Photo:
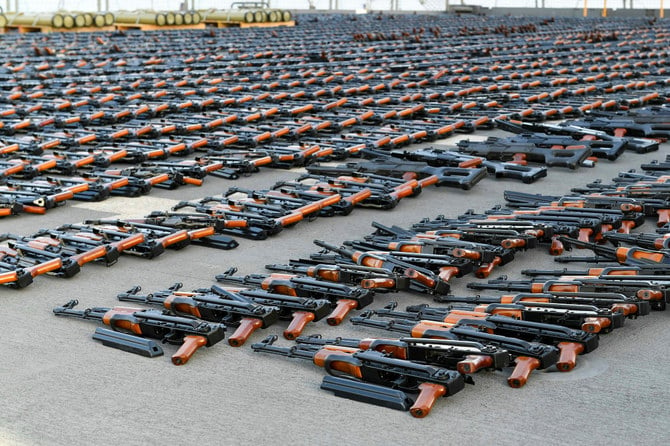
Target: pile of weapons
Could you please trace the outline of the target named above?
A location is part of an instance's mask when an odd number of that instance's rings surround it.
[[[356,206],[392,210],[403,197],[416,197],[428,185],[443,185],[469,189],[490,172],[497,177],[516,178],[528,183],[547,173],[545,168],[525,165],[527,161],[540,159],[550,166],[556,151],[556,164],[568,167],[579,167],[591,155],[614,158],[628,148],[640,152],[658,149],[658,142],[649,139],[624,136],[611,136],[604,132],[571,125],[526,124],[504,121],[504,125],[517,130],[532,129],[535,133],[522,135],[528,143],[523,143],[516,137],[491,139],[484,143],[459,143],[477,152],[478,157],[449,150],[429,148],[409,152],[362,149],[361,154],[371,160],[337,166],[314,163],[306,165],[307,172],[294,180],[277,182],[272,188],[255,190],[232,187],[219,197],[206,197],[197,201],[181,202],[169,211],[155,211],[142,218],[85,222],[42,231],[28,236],[5,234],[0,248],[3,254],[0,264],[0,283],[19,288],[29,285],[36,276],[47,273],[62,277],[72,277],[85,263],[96,261],[112,265],[122,252],[152,259],[166,247],[180,248],[190,243],[230,250],[238,245],[229,235],[262,240],[304,220],[350,214]],[[129,184],[129,177],[106,173],[107,181],[119,186],[112,190],[89,178],[58,180],[64,187],[56,186],[52,177],[38,177],[32,184],[6,179],[4,200],[0,200],[0,215],[10,215],[17,212],[41,212],[70,198],[99,199],[100,195],[112,192],[134,194],[133,190],[149,189],[152,184],[172,184],[186,169],[191,177],[209,170],[203,167],[181,162],[184,170],[168,169],[173,175],[171,179],[167,173],[147,172],[144,180],[138,177],[147,164],[135,170],[134,184]],[[472,214],[461,218],[470,220],[478,218],[507,219],[516,214],[516,218],[530,220],[533,212],[539,212],[544,220],[563,223],[544,230],[542,240],[552,240],[554,253],[561,251],[559,235],[572,236],[576,234],[583,240],[596,234],[601,226],[629,231],[644,219],[644,213],[613,211],[570,213],[563,210],[538,210],[510,213],[505,210],[491,210],[489,216]],[[426,283],[437,280],[430,288],[435,292],[444,292],[444,269],[438,269],[438,279],[430,279],[420,262],[419,268],[412,271]],[[485,257],[484,265],[477,265],[477,275],[484,278],[496,264],[508,262],[506,253]],[[508,235],[496,238],[487,233],[480,241],[473,236],[471,241],[497,244],[536,243],[520,236],[514,243]],[[588,138],[579,149],[545,148],[570,145],[569,140],[581,139],[586,134],[600,139]],[[511,147],[515,151],[515,162],[490,161],[487,157],[499,158]],[[443,224],[451,223],[447,218],[424,223],[424,230],[443,229]],[[376,242],[354,244],[355,249],[386,249],[386,245]],[[443,265],[461,272],[472,267],[472,263],[464,260],[463,264]],[[625,173],[627,180],[639,178],[648,180],[649,174]],[[656,201],[647,206],[653,214],[664,202]],[[49,158],[49,164],[58,168],[58,160]],[[30,171],[19,161],[22,172]],[[640,187],[632,187],[638,197]]]
[[[232,249],[238,246],[237,241],[225,235],[217,234],[213,227],[207,227],[195,229],[179,229],[136,222],[127,222],[119,220],[97,220],[87,221],[82,224],[67,224],[54,229],[43,229],[29,236],[6,233],[0,235],[0,284],[15,288],[22,288],[30,285],[37,276],[47,274],[58,277],[69,278],[80,272],[82,266],[93,261],[110,266],[116,263],[121,253],[149,259],[156,257],[168,249],[181,249],[191,244],[223,249]]]
[[[41,214],[70,200],[99,201],[112,196],[133,197],[149,193],[153,187],[173,189],[185,184],[200,185],[206,176],[234,179],[258,171],[260,166],[283,168],[306,167],[309,173],[274,187],[275,201],[283,194],[296,198],[322,199],[319,194],[338,192],[342,197],[341,208],[361,202],[366,206],[393,208],[401,196],[379,197],[379,190],[412,190],[432,184],[469,189],[488,175],[531,183],[547,175],[547,167],[557,166],[574,169],[583,165],[592,166],[597,158],[615,159],[626,150],[643,153],[658,149],[658,142],[647,138],[665,136],[661,125],[649,123],[654,119],[669,120],[667,107],[656,107],[627,114],[627,118],[594,116],[582,121],[569,121],[555,125],[507,120],[496,120],[499,127],[517,134],[509,137],[492,137],[480,142],[464,140],[455,145],[413,150],[395,149],[396,145],[359,144],[339,151],[327,146],[299,142],[294,145],[271,144],[258,149],[211,149],[211,136],[187,137],[187,142],[168,139],[128,141],[115,147],[83,148],[81,140],[104,140],[129,137],[130,128],[113,128],[114,135],[104,136],[104,131],[82,134],[75,138],[72,133],[54,134],[39,144],[36,138],[5,139],[6,146],[0,149],[0,216],[16,215],[24,212]],[[318,161],[341,160],[351,155],[368,158],[368,162],[354,162],[338,166],[324,165]],[[643,138],[612,135],[630,133],[641,126],[650,128]],[[192,159],[166,160],[171,155],[184,157],[200,150],[207,152]],[[126,163],[118,168],[109,167],[112,162]],[[63,144],[71,149],[52,150]],[[361,193],[362,188],[369,189],[369,195]],[[133,134],[143,133],[138,129],[132,129]],[[342,179],[330,184],[334,180],[327,175]],[[255,191],[256,196],[270,191]],[[337,213],[348,213],[345,208]]]
[[[485,33],[447,34],[446,29],[481,27],[481,22],[470,18],[407,16],[392,22],[392,33],[374,44],[349,38],[347,33],[381,36],[389,32],[390,23],[367,17],[350,18],[334,15],[290,29],[262,30],[160,31],[151,38],[142,33],[56,34],[42,37],[6,34],[0,42],[8,59],[0,70],[0,193],[2,215],[29,212],[39,213],[70,200],[102,200],[109,196],[138,196],[156,187],[167,188],[200,184],[206,176],[233,178],[255,172],[262,167],[289,168],[354,157],[401,159],[415,168],[439,167],[440,183],[468,189],[481,179],[485,170],[491,174],[531,182],[546,175],[545,166],[575,167],[593,164],[597,156],[613,160],[624,150],[643,152],[658,148],[656,142],[641,138],[667,138],[667,49],[662,38],[665,28],[638,19],[597,25],[618,43],[584,41],[592,23],[566,20],[540,24],[542,32],[521,46],[517,37]],[[408,152],[406,146],[438,140],[454,134],[497,127],[519,134],[480,142],[463,141],[448,149]],[[515,18],[489,18],[509,29],[519,28]],[[551,119],[574,119],[567,124],[547,125],[540,122]]]
[[[0,42],[6,56],[0,71],[0,213],[43,212],[70,199],[101,200],[111,195],[136,196],[157,188],[200,183],[206,175],[234,178],[266,167],[305,167],[309,173],[265,190],[229,189],[226,193],[132,220],[91,221],[25,236],[6,234],[0,248],[1,282],[19,288],[43,273],[69,277],[91,260],[112,264],[121,252],[151,258],[166,249],[197,243],[229,249],[237,244],[224,234],[260,239],[312,216],[346,215],[355,205],[391,209],[401,198],[418,194],[425,185],[439,184],[468,189],[488,174],[531,182],[546,175],[546,166],[591,167],[597,158],[615,159],[625,150],[642,153],[659,148],[654,138],[668,137],[667,24],[640,19],[600,22],[566,19],[533,23],[507,18],[454,17],[408,15],[389,22],[375,17],[328,15],[292,28],[138,33],[56,33],[46,36],[4,34]],[[228,343],[241,346],[256,329],[290,319],[283,336],[297,343],[289,347],[273,346],[274,336],[252,346],[256,350],[309,359],[329,372],[322,386],[346,397],[427,415],[438,396],[457,393],[477,370],[514,368],[507,381],[513,387],[523,386],[534,369],[572,370],[578,356],[597,348],[599,336],[635,317],[666,307],[664,235],[627,234],[650,216],[656,216],[664,233],[670,207],[661,172],[651,167],[643,173],[627,172],[609,186],[600,182],[563,198],[507,194],[508,207],[422,221],[408,229],[376,225],[372,235],[337,246],[319,241],[322,252],[268,268],[278,273],[236,277],[231,270],[216,278],[237,287],[216,286],[184,292],[178,286],[141,296],[138,287],[120,295],[121,299],[160,305],[162,309],[104,308],[75,309],[76,300],[56,309],[54,313],[101,321],[111,329],[100,328],[94,336],[105,344],[153,357],[163,352],[156,340],[179,345],[172,362],[184,365],[199,347],[221,342],[227,326],[236,328]],[[538,277],[522,283],[496,280],[472,286],[515,290],[523,294],[501,297],[451,296],[450,280],[470,272],[483,279],[519,251],[541,245],[557,256],[572,247],[594,249],[595,257],[578,259],[605,263],[603,269],[555,271],[527,272]],[[350,318],[355,324],[384,328],[412,337],[394,340],[330,339],[301,335],[307,323],[323,319],[338,325],[351,310],[366,310]],[[462,142],[446,149],[403,150],[409,145],[497,126],[516,136]],[[424,293],[443,305],[367,310],[375,294],[396,291]],[[332,167],[315,161],[342,160],[365,156],[366,162]],[[572,119],[555,126],[541,122],[552,119]]]
[[[271,335],[251,346],[253,350],[310,360],[328,371],[321,387],[343,397],[410,412],[415,417],[427,416],[438,397],[453,395],[473,380],[471,375],[481,370],[513,369],[506,382],[513,388],[524,386],[533,371],[552,368],[565,373],[575,368],[578,356],[592,352],[598,345],[600,335],[623,326],[625,321],[665,309],[670,297],[668,271],[670,260],[667,234],[628,233],[651,217],[658,217],[659,232],[664,232],[670,205],[670,191],[662,188],[665,180],[663,163],[644,164],[645,173],[633,179],[623,172],[610,187],[599,182],[568,196],[551,196],[505,192],[508,208],[497,207],[483,214],[470,213],[454,218],[425,219],[406,229],[373,223],[375,231],[364,239],[345,241],[341,247],[318,240],[314,243],[324,250],[286,264],[265,265],[272,273],[237,276],[234,267],[215,277],[224,284],[183,292],[180,284],[142,296],[139,286],[118,295],[119,300],[161,307],[156,309],[118,307],[75,310],[76,300],[54,309],[54,314],[102,321],[113,329],[97,328],[94,338],[114,347],[148,356],[163,354],[159,345],[150,338],[181,345],[171,360],[183,365],[200,346],[210,346],[223,339],[226,327],[235,327],[228,344],[241,347],[255,331],[283,320],[291,321],[282,336],[296,343],[287,347],[274,345],[277,335]],[[479,278],[487,278],[494,267],[511,262],[516,252],[545,245],[553,255],[561,255],[564,247],[592,249],[596,257],[555,257],[557,261],[581,261],[603,263],[602,268],[521,271],[532,279],[511,281],[505,278],[467,284],[469,288],[499,290],[514,293],[500,296],[457,296],[450,293],[450,279],[472,272]],[[351,311],[364,309],[373,303],[376,293],[407,291],[429,294],[439,305],[420,304],[397,310],[397,302],[350,317],[352,324],[403,334],[402,338],[330,338],[302,334],[308,323],[325,319],[331,325],[339,325]]]

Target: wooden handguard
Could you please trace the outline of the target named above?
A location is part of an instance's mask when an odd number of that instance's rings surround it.
[[[427,416],[430,412],[437,399],[445,395],[446,389],[443,385],[432,383],[423,383],[419,385],[420,392],[415,402],[410,409],[410,412],[413,417],[420,418]]]
[[[184,338],[184,342],[175,354],[171,357],[173,365],[182,365],[186,364],[191,357],[198,349],[207,344],[207,340],[204,336],[188,335]]]
[[[515,359],[516,365],[512,373],[507,379],[509,387],[518,388],[523,387],[526,383],[531,372],[539,367],[541,364],[539,359],[525,356],[520,356]]]

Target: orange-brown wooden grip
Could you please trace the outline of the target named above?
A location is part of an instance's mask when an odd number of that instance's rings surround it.
[[[659,249],[664,249],[667,238],[665,237],[661,237],[663,238],[658,238],[654,240],[654,249],[661,250]]]
[[[438,398],[444,396],[446,393],[446,389],[443,385],[432,383],[423,383],[419,385],[420,394],[410,409],[410,413],[413,417],[420,418],[427,416]]]
[[[208,340],[202,336],[192,335],[188,335],[184,338],[184,342],[175,354],[171,357],[173,365],[184,365],[198,349],[206,345]]]
[[[583,344],[571,342],[562,342],[557,345],[560,351],[559,361],[556,364],[556,366],[559,371],[566,372],[571,370],[575,367],[576,363],[576,356],[584,351],[584,347]]]
[[[582,322],[581,329],[584,331],[594,333],[599,333],[603,329],[609,327],[611,324],[611,320],[607,318],[601,317],[588,317],[590,318],[585,318],[583,324]]]
[[[455,248],[454,250],[453,248],[451,255],[458,258],[465,258],[473,260],[479,260],[481,257],[481,253],[477,251],[464,249],[460,248]]]
[[[315,317],[314,313],[303,311],[297,311],[293,313],[293,318],[287,329],[283,332],[283,336],[287,339],[292,340],[296,339],[303,331],[307,323],[313,321]]]
[[[459,273],[459,269],[456,267],[443,267],[439,269],[439,273],[438,275],[443,281],[448,282],[451,278],[455,276]]]
[[[520,356],[515,359],[516,365],[512,373],[507,380],[509,386],[515,388],[523,387],[526,383],[531,372],[539,367],[541,364],[539,359],[525,356]]]
[[[522,239],[506,239],[501,242],[501,246],[506,249],[519,248],[526,246],[526,241]]]
[[[564,251],[564,247],[561,241],[553,237],[549,250],[550,255],[561,255]]]
[[[629,234],[632,229],[636,227],[636,225],[634,221],[630,220],[623,220],[620,227],[617,232],[627,234]]]
[[[612,312],[619,312],[626,316],[637,313],[638,309],[638,308],[636,304],[622,303],[619,304],[613,304],[610,308]]]
[[[143,334],[141,327],[133,315],[138,310],[137,308],[123,307],[114,307],[103,315],[102,321],[109,326],[119,328],[128,332],[139,335]]]
[[[641,300],[663,300],[664,296],[663,292],[658,290],[648,289],[644,289],[636,291],[636,297]]]
[[[457,324],[460,320],[464,319],[468,320],[473,319],[485,319],[490,314],[482,312],[467,310],[461,310],[455,309],[450,311],[447,315],[443,317],[442,321],[449,324]]]
[[[583,242],[588,243],[590,242],[590,238],[594,233],[593,229],[587,228],[580,228],[579,233],[578,239]],[[579,249],[586,249],[579,246],[575,246]]]
[[[240,322],[239,326],[228,340],[229,345],[236,347],[242,346],[255,330],[262,327],[262,322],[260,319],[250,318],[242,318]]]
[[[662,226],[669,222],[670,222],[670,209],[659,209],[655,212],[657,212],[658,218],[657,222],[657,226],[661,227]]]
[[[364,279],[360,282],[360,286],[365,289],[386,288],[393,288],[396,286],[396,282],[394,279],[386,278],[374,278],[372,279]]]
[[[489,276],[495,267],[502,263],[502,259],[499,257],[495,257],[492,262],[482,266],[475,271],[475,276],[479,278],[485,278]]]
[[[476,372],[482,369],[492,367],[493,365],[493,357],[486,355],[468,355],[465,359],[457,363],[457,371],[462,374],[471,374]]]
[[[579,284],[570,285],[572,284],[558,284],[549,286],[548,291],[561,292],[579,292],[580,288]],[[539,285],[543,287],[532,291],[530,292],[537,293],[541,293],[545,290],[543,284],[533,284],[533,286]]]
[[[354,300],[350,299],[340,299],[337,303],[336,308],[327,316],[326,320],[328,324],[332,326],[339,325],[349,313],[352,310],[358,308],[358,302]]]
[[[434,288],[436,284],[436,281],[426,275],[419,272],[412,268],[407,268],[404,273],[408,277],[424,285],[429,288]]]

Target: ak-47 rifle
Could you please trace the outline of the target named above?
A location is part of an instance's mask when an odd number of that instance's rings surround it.
[[[554,346],[536,342],[531,342],[514,337],[505,336],[479,330],[469,326],[457,326],[443,322],[429,321],[415,321],[399,319],[373,319],[373,312],[365,312],[360,316],[352,317],[351,322],[356,325],[379,328],[408,335],[414,338],[422,338],[445,339],[471,341],[494,345],[506,350],[515,357],[515,368],[508,380],[508,384],[512,387],[522,387],[526,383],[531,372],[536,369],[544,369],[557,363],[559,359],[559,350]]]
[[[78,304],[78,300],[71,300],[64,305],[52,309],[55,315],[98,321],[110,326],[116,330],[136,335],[160,340],[167,343],[180,345],[180,349],[171,357],[174,365],[184,365],[198,349],[203,346],[209,347],[216,344],[224,338],[226,327],[222,324],[213,324],[196,319],[170,315],[156,310],[144,310],[136,308],[120,307],[109,308],[105,307],[94,307],[83,310],[75,310],[74,307]]]
[[[121,301],[139,303],[163,307],[176,315],[194,317],[208,321],[237,327],[234,333],[228,337],[228,342],[231,346],[238,347],[244,344],[254,331],[259,328],[265,329],[276,322],[279,318],[279,308],[262,305],[240,295],[230,294],[227,298],[217,294],[179,291],[183,284],[177,283],[165,290],[143,295],[138,294],[142,287],[136,286],[123,293],[118,293],[117,298]]]
[[[300,344],[317,345],[321,346],[334,345],[360,349],[380,351],[391,355],[397,358],[425,364],[430,364],[455,370],[463,374],[472,374],[482,370],[497,370],[511,365],[512,359],[510,353],[495,345],[476,342],[447,339],[404,338],[396,339],[366,338],[323,338],[319,335],[297,337],[295,343]]]
[[[218,282],[230,283],[246,287],[251,286],[257,287],[270,292],[299,297],[330,300],[334,308],[331,314],[325,319],[329,325],[339,325],[352,309],[361,309],[372,303],[374,296],[373,290],[326,281],[308,277],[285,274],[272,274],[268,275],[256,274],[241,276],[234,276],[237,268],[231,268],[222,274],[214,276]]]
[[[394,273],[386,269],[370,267],[346,263],[336,264],[315,263],[309,259],[300,259],[298,260],[290,260],[290,264],[267,264],[264,268],[274,271],[304,275],[329,281],[359,286],[381,292],[408,290],[410,286],[410,279],[404,275]]]
[[[390,388],[420,394],[409,409],[412,415],[419,418],[427,416],[438,397],[453,395],[464,388],[465,381],[462,375],[455,371],[396,358],[374,350],[366,350],[337,346],[321,346],[302,344],[297,344],[291,347],[281,347],[273,345],[277,337],[272,335],[260,343],[252,344],[252,349],[256,352],[272,353],[288,357],[294,357],[313,361],[315,365],[325,368],[328,373],[337,377],[347,377],[353,380],[375,385],[375,389]],[[365,401],[381,404],[380,400],[369,399]]]
[[[250,300],[258,304],[266,306],[275,307],[279,309],[279,318],[282,320],[291,320],[290,324],[283,333],[284,337],[288,339],[294,339],[301,334],[307,323],[319,321],[330,314],[332,310],[332,306],[330,300],[298,297],[269,292],[264,290],[242,289],[227,289],[217,285],[213,285],[209,288],[195,289],[195,293],[210,293],[226,299],[242,301]]]

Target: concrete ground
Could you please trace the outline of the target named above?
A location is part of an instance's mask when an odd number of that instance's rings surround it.
[[[407,413],[338,398],[318,388],[325,372],[309,362],[252,352],[248,345],[268,334],[280,334],[286,326],[284,322],[257,333],[241,348],[230,347],[225,341],[197,353],[186,366],[173,366],[168,358],[176,349],[165,345],[165,356],[150,359],[105,347],[91,339],[96,323],[53,317],[51,308],[77,298],[81,307],[117,305],[116,294],[138,284],[147,292],[164,289],[178,280],[187,289],[211,286],[216,275],[235,265],[241,274],[263,272],[266,263],[280,263],[317,251],[311,240],[318,238],[334,243],[370,234],[372,221],[408,226],[423,217],[455,216],[470,208],[483,211],[503,201],[503,189],[558,194],[597,178],[606,180],[645,161],[664,158],[670,146],[664,143],[661,151],[644,155],[626,153],[616,162],[600,161],[595,169],[550,169],[549,176],[530,186],[511,180],[486,179],[469,191],[431,187],[414,199],[404,199],[394,211],[356,210],[348,217],[323,218],[301,223],[264,242],[239,239],[240,247],[229,252],[191,246],[147,260],[124,256],[112,267],[88,264],[71,280],[39,276],[32,285],[19,291],[0,287],[2,305],[0,381],[0,445],[181,444],[435,444],[633,444],[662,445],[670,443],[670,419],[666,410],[670,364],[670,312],[657,312],[636,320],[627,320],[624,327],[601,337],[599,349],[579,359],[577,367],[567,374],[555,371],[534,372],[525,388],[508,388],[505,378],[511,370],[476,374],[476,384],[453,396],[438,401],[429,417],[417,420]],[[236,182],[209,178],[201,188],[186,187],[176,191],[155,190],[150,196],[134,199],[116,198],[93,204],[71,202],[42,216],[25,215],[1,220],[2,232],[28,234],[38,229],[97,217],[142,216],[153,210],[166,210],[177,201],[219,194],[233,185],[266,189],[279,179],[296,177],[296,171],[267,170]],[[545,251],[519,252],[515,261],[493,272],[519,278],[523,267],[554,268],[558,266]],[[309,325],[304,334],[350,337],[382,336],[386,333],[353,326],[347,321],[334,328],[322,321]],[[425,295],[378,294],[373,309],[397,299],[401,306],[431,301]],[[467,277],[454,280],[453,294],[468,294],[465,284],[478,279]],[[653,233],[654,225],[650,220],[642,230]]]

